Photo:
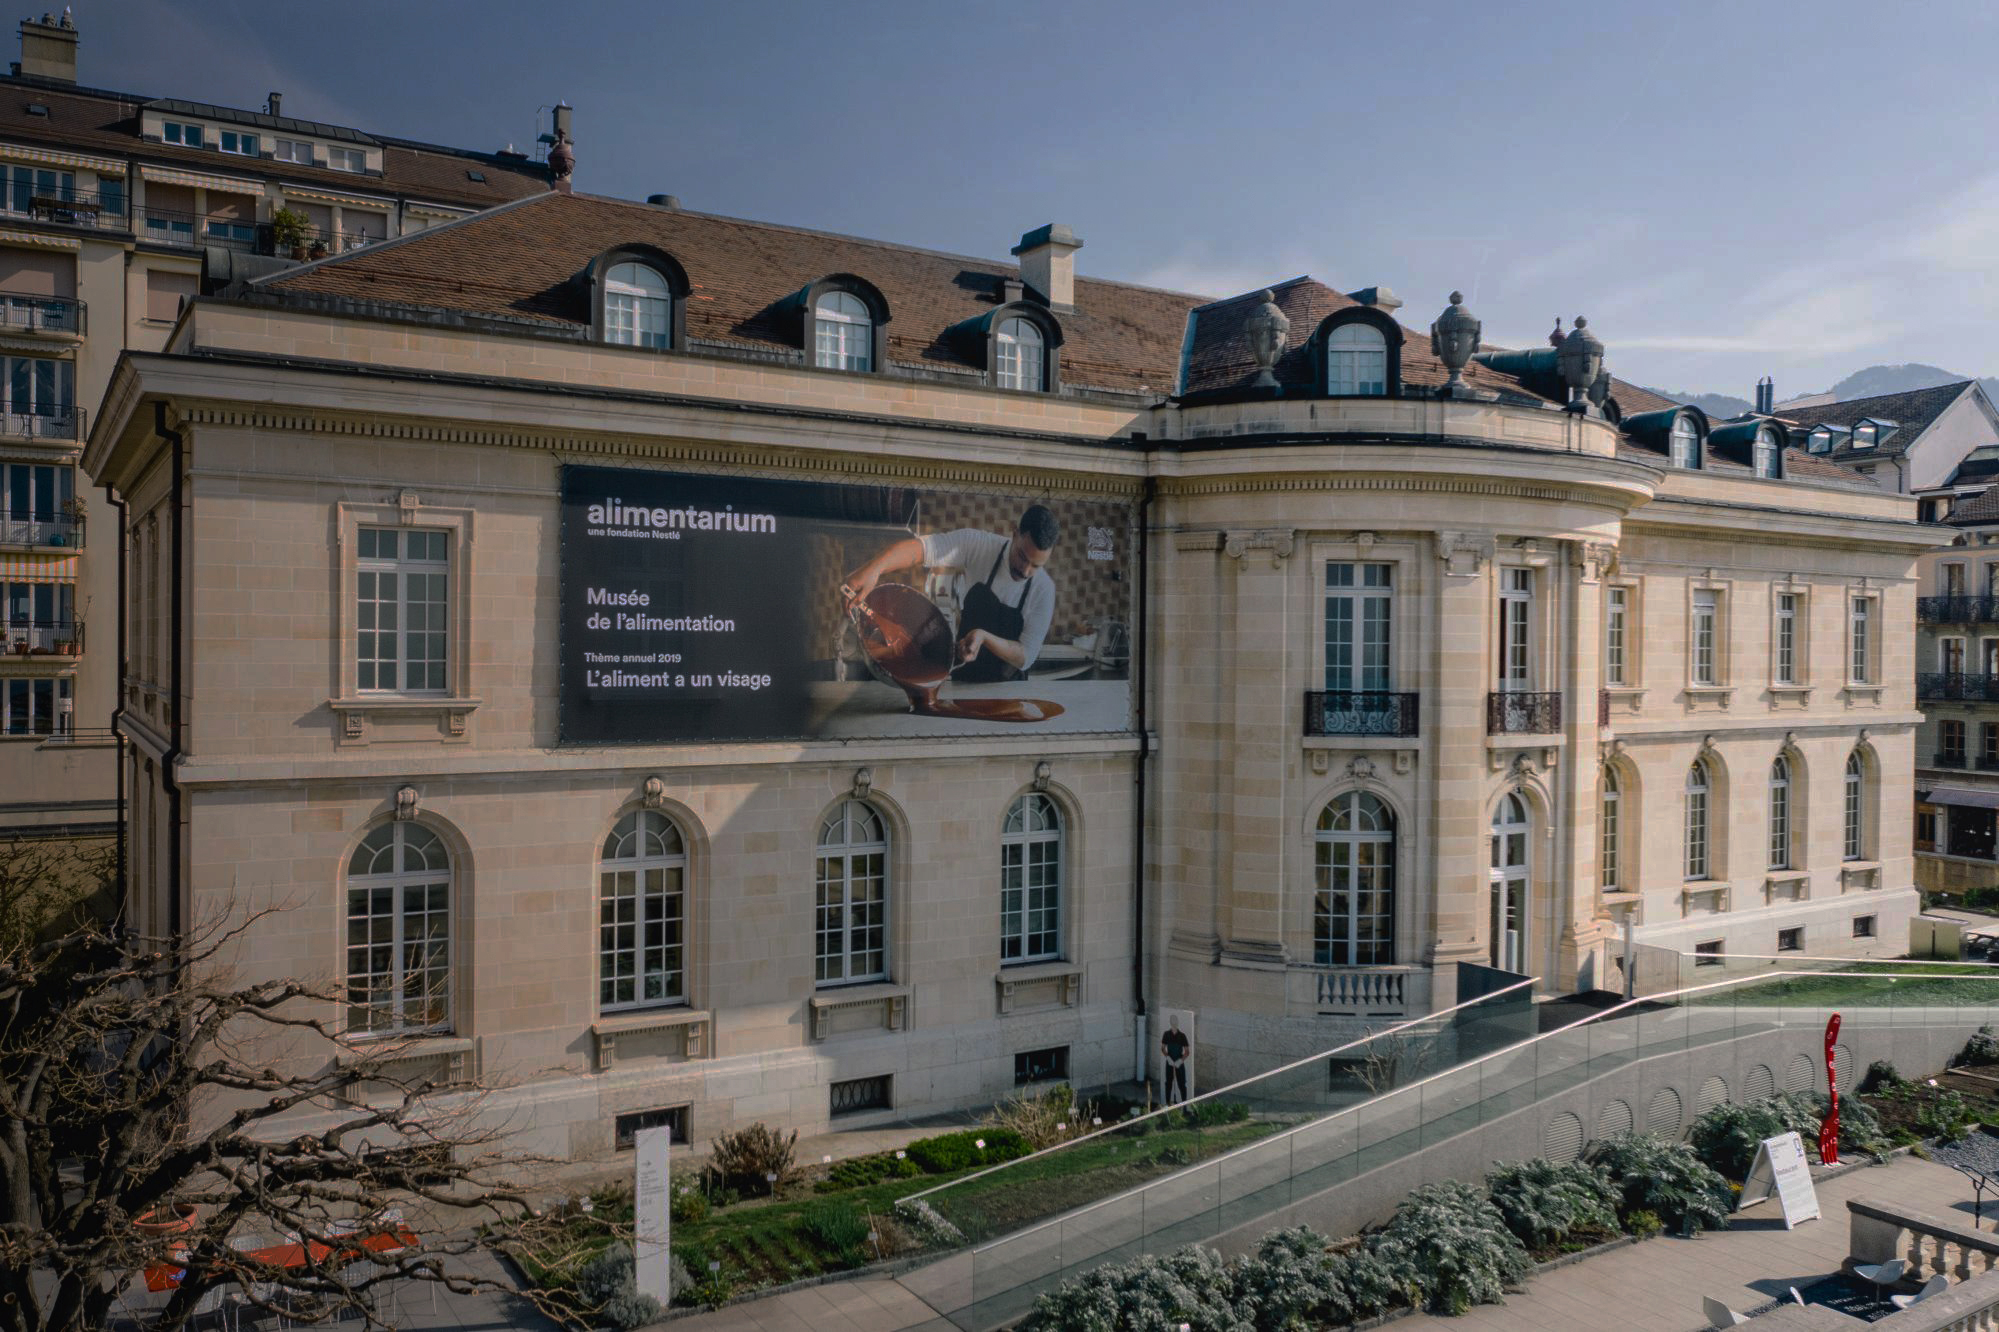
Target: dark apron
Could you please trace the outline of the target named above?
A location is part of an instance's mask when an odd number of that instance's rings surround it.
[[[1017,642],[1024,628],[1024,603],[1031,586],[1031,578],[1022,588],[1019,607],[1007,607],[992,590],[992,582],[1011,549],[1001,551],[985,581],[969,587],[963,602],[958,627],[959,640],[976,630],[982,629],[1001,639]],[[965,683],[983,683],[1013,680],[1025,677],[988,649],[982,647],[977,657],[952,671],[952,679]]]

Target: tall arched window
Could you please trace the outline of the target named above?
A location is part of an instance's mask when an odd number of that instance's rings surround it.
[[[1357,322],[1338,325],[1326,336],[1327,372],[1327,393],[1334,396],[1347,395],[1380,396],[1387,393],[1387,349],[1385,335],[1371,324]]]
[[[1045,358],[1044,339],[1040,329],[1029,319],[1015,317],[1002,320],[995,333],[995,384],[999,388],[1026,391],[1042,391],[1045,386]]]
[[[1601,832],[1600,881],[1602,892],[1621,892],[1622,876],[1621,851],[1621,785],[1615,768],[1605,767],[1601,787]]]
[[[1531,874],[1529,860],[1530,814],[1525,800],[1518,793],[1508,793],[1496,806],[1491,826],[1490,960],[1493,967],[1517,973],[1525,972],[1529,951]]]
[[[1696,759],[1689,769],[1686,780],[1685,878],[1689,880],[1704,880],[1710,878],[1710,775],[1705,759]]]
[[[1349,966],[1386,965],[1394,963],[1395,853],[1395,821],[1392,811],[1378,798],[1366,792],[1350,792],[1334,798],[1324,809],[1317,823],[1314,920],[1315,959],[1319,965]]]
[[[1791,786],[1790,767],[1786,758],[1780,754],[1772,763],[1769,781],[1769,869],[1786,870],[1791,868],[1791,838],[1790,815]]]
[[[449,853],[436,833],[414,822],[397,821],[382,824],[366,836],[351,856],[347,876],[347,1000],[349,1029],[379,1034],[447,1029],[451,1020],[451,919],[452,872]]]
[[[862,801],[846,800],[828,814],[818,835],[816,926],[816,980],[823,985],[887,979],[888,832],[880,813]]]
[[[1001,961],[1007,963],[1050,960],[1061,957],[1063,827],[1060,812],[1052,798],[1033,792],[1016,799],[1007,812],[1002,831]]]
[[[845,291],[830,291],[820,296],[813,307],[816,327],[815,365],[821,368],[868,372],[872,369],[873,320],[867,305],[860,297]]]
[[[1767,429],[1759,429],[1755,434],[1753,450],[1753,468],[1756,476],[1767,479],[1779,479],[1781,470],[1781,453],[1774,432]]]
[[[685,884],[687,857],[679,827],[660,813],[641,810],[626,814],[603,844],[600,878],[600,1009],[607,1010],[685,1002]]]
[[[1673,467],[1685,469],[1697,469],[1699,465],[1699,435],[1697,426],[1689,414],[1681,413],[1674,418],[1670,433],[1670,462]]]
[[[1864,859],[1865,844],[1864,829],[1864,774],[1863,765],[1859,752],[1854,752],[1846,762],[1844,777],[1844,824],[1843,857],[1846,861]]]
[[[671,325],[671,293],[666,278],[650,267],[635,262],[612,265],[606,276],[604,290],[604,338],[609,343],[662,349],[669,346]]]

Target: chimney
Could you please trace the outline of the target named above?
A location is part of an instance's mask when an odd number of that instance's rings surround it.
[[[565,101],[559,101],[552,109],[552,132],[557,139],[569,139],[573,142],[572,122],[573,108]]]
[[[1026,285],[1040,295],[1051,308],[1066,311],[1074,308],[1074,252],[1084,245],[1067,224],[1050,223],[1023,235],[1020,242],[1010,253],[1018,257],[1021,277]]]
[[[76,83],[78,35],[69,12],[59,21],[46,12],[40,20],[24,19],[20,25],[22,59],[18,68],[22,76],[70,84]]]
[[[282,93],[274,90],[268,94],[267,103],[267,113],[274,117],[282,116]]]
[[[1772,377],[1765,376],[1757,382],[1755,412],[1760,415],[1771,415],[1774,411],[1774,381]]]
[[[1374,307],[1392,315],[1393,311],[1405,304],[1387,286],[1376,286],[1348,293],[1349,298],[1362,305]]]

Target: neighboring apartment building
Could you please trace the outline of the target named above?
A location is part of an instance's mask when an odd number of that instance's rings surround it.
[[[1999,845],[1995,845],[1995,818],[1999,816],[1999,488],[1991,488],[1958,504],[1946,523],[1957,532],[1954,545],[1924,555],[1918,569],[1918,694],[1926,719],[1916,746],[1915,848],[1918,886],[1927,891],[1957,892],[1999,886]]]
[[[548,169],[519,155],[465,153],[282,116],[277,93],[268,114],[77,87],[77,29],[46,19],[21,23],[22,61],[0,84],[0,442],[0,777],[0,837],[111,834],[117,823],[116,765],[110,728],[117,684],[118,521],[104,497],[76,474],[90,406],[100,399],[122,349],[158,350],[186,297],[234,278],[281,250],[272,220],[280,207],[296,213],[300,256],[353,249],[549,189]]]
[[[1918,498],[1918,516],[1924,521],[1942,521],[1957,496],[1983,488],[1959,476],[1959,469],[1975,451],[1999,446],[1999,414],[1978,381],[1968,380],[1934,387],[1874,397],[1788,407],[1775,415],[1790,426],[1792,438],[1812,455],[1840,465],[1894,493]]]
[[[126,355],[91,432],[86,468],[123,503],[133,555],[127,634],[133,912],[143,927],[273,904],[244,967],[345,985],[339,1020],[418,1059],[516,1084],[498,1099],[543,1151],[595,1158],[657,1122],[700,1140],[753,1118],[807,1129],[979,1104],[1046,1078],[1120,1080],[1148,1062],[1164,1009],[1191,1009],[1205,1086],[1328,1046],[1373,1024],[1450,1005],[1475,967],[1535,975],[1545,995],[1617,985],[1617,925],[1682,951],[1898,953],[1912,912],[1913,564],[1936,539],[1901,498],[1792,448],[1767,421],[1722,424],[1610,379],[1591,331],[1544,349],[1475,356],[1478,322],[1454,301],[1432,343],[1400,324],[1385,288],[1344,295],[1306,277],[1221,302],[1075,276],[1076,237],[1054,224],[1022,237],[1017,266],[659,206],[553,193],[191,303],[162,352]]]

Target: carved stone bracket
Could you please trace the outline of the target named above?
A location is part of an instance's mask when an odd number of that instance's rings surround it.
[[[1496,550],[1495,534],[1464,531],[1441,531],[1437,533],[1438,555],[1445,566],[1446,575],[1454,577],[1472,577],[1478,575],[1492,559]]]
[[[421,798],[417,789],[409,784],[396,790],[394,817],[397,821],[408,821],[414,819],[419,810]]]
[[[1376,780],[1377,768],[1373,760],[1365,755],[1355,755],[1346,766],[1346,774],[1349,779],[1358,783],[1365,784]]]
[[[663,807],[666,794],[666,786],[662,778],[654,774],[645,780],[642,790],[642,801],[645,808],[651,810],[657,810]]]
[[[1225,553],[1232,558],[1243,559],[1249,552],[1268,552],[1273,567],[1277,567],[1294,552],[1295,544],[1295,532],[1291,529],[1258,529],[1250,531],[1237,531],[1228,533],[1224,547]]]
[[[422,502],[418,493],[410,490],[404,490],[398,493],[397,503],[402,522],[406,525],[413,525]]]
[[[1586,582],[1598,582],[1617,571],[1618,548],[1615,544],[1606,542],[1578,542],[1575,547],[1582,580]]]

